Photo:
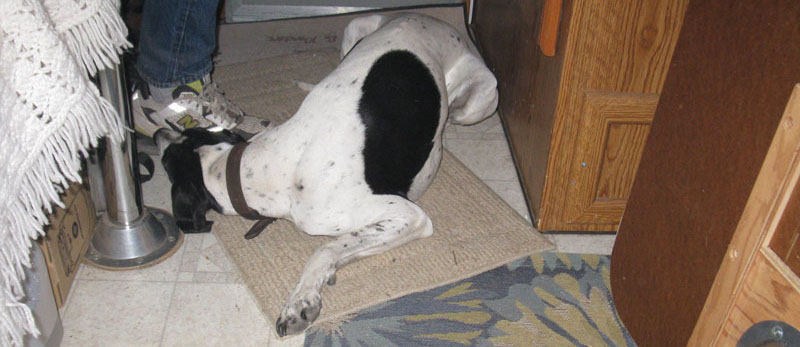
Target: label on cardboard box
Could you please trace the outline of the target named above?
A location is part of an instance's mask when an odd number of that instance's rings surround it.
[[[46,233],[40,242],[48,268],[51,282],[58,307],[62,307],[73,282],[76,273],[87,247],[96,223],[96,215],[90,193],[83,185],[73,184],[64,194],[62,198],[65,208],[58,208],[49,216],[50,224],[45,229]]]

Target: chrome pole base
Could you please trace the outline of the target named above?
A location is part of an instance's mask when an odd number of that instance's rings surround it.
[[[90,264],[108,270],[125,270],[149,266],[157,263],[173,254],[183,242],[183,234],[177,227],[173,217],[163,211],[145,206],[140,217],[129,225],[121,225],[114,223],[108,218],[108,214],[104,213],[98,222],[93,236],[85,257]]]

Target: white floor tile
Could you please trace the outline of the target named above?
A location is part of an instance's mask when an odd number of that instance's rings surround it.
[[[269,331],[274,330],[274,323],[266,321],[263,315],[258,309],[244,285],[238,284],[196,283],[177,283],[164,332],[163,346],[267,346],[271,338]]]
[[[554,234],[548,235],[556,245],[558,252],[610,255],[612,251],[616,234]]]
[[[529,222],[531,222],[526,202],[520,186],[519,182],[515,180],[497,181],[488,180],[483,182],[485,183],[507,203]]]
[[[225,252],[219,244],[215,244],[200,251],[201,254],[198,260],[196,271],[215,272],[232,272],[236,271],[233,264],[229,260]]]
[[[105,281],[78,280],[70,293],[71,298],[63,316],[64,336],[61,347],[75,346],[79,347],[94,346],[158,346],[161,340],[161,336],[165,323],[175,283],[158,282]]]
[[[171,185],[168,178],[165,173],[157,171],[157,174],[152,177],[151,180],[142,185],[142,192],[143,204],[146,206],[168,211],[168,212],[172,210],[171,205]]]
[[[511,158],[511,154],[506,140],[476,140],[444,139],[445,147],[453,154],[482,180],[516,180],[517,176],[515,167]]]

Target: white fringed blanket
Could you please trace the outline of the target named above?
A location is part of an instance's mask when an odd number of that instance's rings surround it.
[[[86,149],[96,144],[97,138],[107,135],[120,136],[123,131],[115,111],[100,95],[88,76],[118,63],[118,54],[130,45],[125,39],[127,31],[118,14],[119,0],[0,0],[0,344],[21,346],[25,333],[39,334],[29,309],[19,301],[25,296],[22,286],[24,267],[29,267],[31,241],[43,232],[42,226],[47,221],[45,211],[50,211],[53,204],[61,204],[58,194],[72,181],[79,181],[80,155],[86,155]]]

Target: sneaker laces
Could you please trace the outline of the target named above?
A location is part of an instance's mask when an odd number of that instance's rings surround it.
[[[226,129],[231,129],[243,121],[243,112],[235,105],[225,97],[223,92],[219,88],[216,83],[211,82],[204,85],[202,89],[201,98],[203,101],[207,103],[211,111],[211,114],[207,116],[211,121]]]

